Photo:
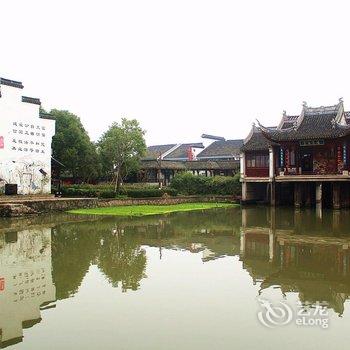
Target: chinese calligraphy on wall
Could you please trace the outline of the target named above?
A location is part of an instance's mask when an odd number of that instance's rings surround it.
[[[11,141],[11,151],[39,154],[46,154],[46,129],[44,125],[34,124],[14,121],[12,124]]]

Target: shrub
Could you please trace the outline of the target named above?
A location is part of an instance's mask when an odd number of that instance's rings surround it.
[[[165,194],[166,194],[170,196],[176,196],[178,195],[178,191],[176,189],[172,188],[167,187],[169,188],[165,188],[162,190],[164,195]]]
[[[201,176],[196,176],[190,173],[182,173],[175,176],[171,184],[171,188],[175,189],[180,193],[187,195],[206,195],[210,194],[221,195],[240,195],[241,191],[241,185],[239,181],[239,176],[230,177],[220,176],[209,177]]]
[[[61,191],[63,196],[66,197],[98,197],[98,195],[96,191],[91,189],[79,188],[65,187],[61,187]]]
[[[138,186],[124,186],[116,193],[114,190],[114,186],[108,185],[75,185],[65,186],[61,187],[62,196],[67,197],[89,197],[112,198],[124,198],[128,197],[135,198],[162,197],[165,193],[171,196],[176,196],[178,192],[175,188],[164,188],[160,190],[156,187],[152,186],[147,186],[141,187],[139,183]]]
[[[102,198],[115,198],[117,194],[116,193],[115,191],[107,190],[103,190],[105,191],[100,191],[99,193],[99,197]]]
[[[164,192],[163,191],[156,188],[152,189],[130,189],[126,191],[128,197],[135,198],[139,198],[158,197],[162,197],[162,196]]]

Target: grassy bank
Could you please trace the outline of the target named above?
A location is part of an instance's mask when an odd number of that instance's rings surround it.
[[[141,216],[152,215],[165,214],[175,212],[188,211],[201,210],[205,210],[217,208],[231,208],[239,205],[234,204],[221,203],[181,203],[183,204],[167,205],[145,205],[125,206],[109,207],[89,209],[82,209],[72,210],[68,213],[78,214],[97,215],[129,216]]]

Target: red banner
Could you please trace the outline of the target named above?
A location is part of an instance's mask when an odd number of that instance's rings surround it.
[[[0,136],[0,149],[4,149],[4,137],[2,136]]]
[[[5,289],[5,278],[0,278],[0,291],[4,291]]]

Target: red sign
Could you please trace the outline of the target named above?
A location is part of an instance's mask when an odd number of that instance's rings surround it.
[[[4,137],[2,136],[0,136],[0,149],[3,149],[4,147]]]
[[[5,289],[5,278],[0,278],[0,291],[4,291]]]

